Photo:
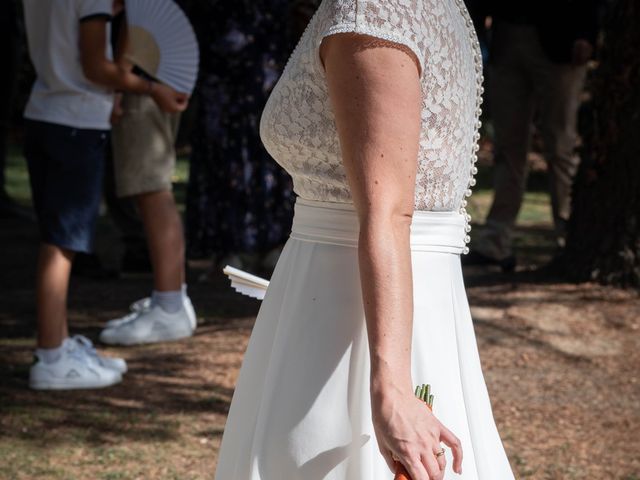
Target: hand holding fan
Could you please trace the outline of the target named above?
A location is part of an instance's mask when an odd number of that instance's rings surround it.
[[[165,83],[178,92],[192,94],[198,74],[199,50],[196,37],[188,18],[173,0],[125,0],[128,31],[127,59],[153,77]]]

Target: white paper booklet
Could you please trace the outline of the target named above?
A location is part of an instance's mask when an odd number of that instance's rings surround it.
[[[223,273],[228,276],[231,282],[231,287],[238,292],[244,295],[261,300],[263,299],[266,293],[269,281],[228,265],[223,269]]]

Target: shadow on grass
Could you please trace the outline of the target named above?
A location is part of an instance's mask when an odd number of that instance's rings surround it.
[[[35,447],[47,447],[58,444],[112,445],[121,442],[162,442],[175,441],[184,436],[182,421],[195,423],[199,417],[210,419],[210,436],[219,436],[222,422],[228,410],[233,390],[217,380],[214,372],[236,371],[238,358],[218,360],[214,355],[227,349],[241,350],[237,342],[246,337],[261,303],[245,299],[231,290],[226,277],[220,274],[203,285],[192,280],[189,291],[199,316],[199,326],[194,338],[175,343],[118,350],[114,353],[128,358],[129,370],[122,384],[102,390],[76,391],[32,391],[27,387],[35,335],[34,279],[38,244],[37,226],[31,221],[1,219],[0,224],[0,293],[0,440],[21,440]],[[151,275],[139,275],[105,280],[73,277],[69,294],[71,334],[82,334],[96,341],[105,321],[124,314],[132,301],[147,295],[151,288]],[[196,268],[189,272],[190,279],[197,279],[203,272]],[[236,343],[225,348],[225,340],[232,337]]]
[[[1,403],[0,415],[4,428],[0,429],[0,438],[15,438],[29,441],[39,445],[80,441],[92,444],[109,444],[120,440],[135,441],[172,441],[180,436],[180,417],[201,414],[226,415],[233,391],[192,373],[193,359],[184,353],[161,353],[152,349],[146,354],[137,354],[134,360],[129,362],[130,371],[122,384],[103,390],[73,391],[33,391],[28,389],[28,365],[19,363],[15,364],[10,359],[24,359],[24,346],[9,347],[3,346],[0,395]]]
[[[521,344],[529,345],[546,354],[553,358],[557,358],[568,362],[574,366],[574,368],[578,365],[588,365],[593,363],[593,359],[589,356],[569,352],[559,349],[551,343],[542,339],[535,337],[532,333],[533,327],[523,327],[519,325],[509,324],[484,319],[474,318],[474,325],[481,331],[490,331],[490,334],[483,334],[482,337],[494,338],[496,334],[500,337],[508,337],[519,340]]]

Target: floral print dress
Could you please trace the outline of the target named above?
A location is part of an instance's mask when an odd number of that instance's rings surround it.
[[[192,2],[188,10],[199,39],[201,51],[201,68],[195,103],[196,112],[192,138],[191,166],[187,197],[186,225],[189,256],[199,257],[215,254],[220,257],[232,253],[264,253],[285,242],[290,232],[294,198],[290,176],[273,161],[262,145],[259,136],[260,115],[294,45],[290,31],[290,2],[283,0],[208,0]]]

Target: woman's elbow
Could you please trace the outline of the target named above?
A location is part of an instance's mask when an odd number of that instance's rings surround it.
[[[361,216],[361,226],[376,230],[380,229],[388,231],[390,229],[395,232],[409,231],[413,218],[413,206],[405,206],[381,205],[379,206],[372,206],[365,211]]]

